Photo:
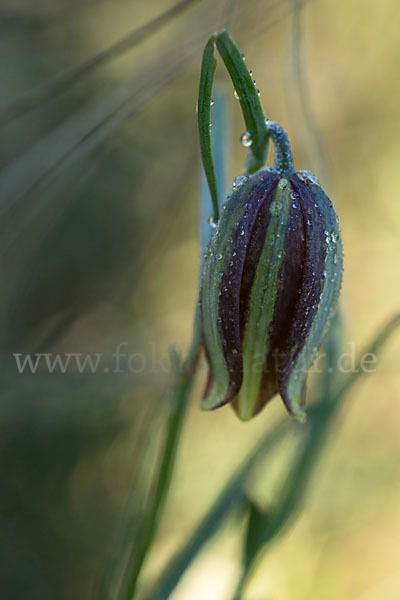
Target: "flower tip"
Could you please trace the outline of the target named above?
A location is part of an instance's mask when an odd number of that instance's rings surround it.
[[[226,397],[220,394],[216,394],[212,392],[204,398],[200,404],[200,409],[203,411],[212,411],[225,405],[230,401],[230,396]]]
[[[249,422],[255,415],[251,412],[250,414],[248,411],[246,412],[239,410],[235,410],[235,414],[236,414],[240,421],[245,422]]]
[[[293,410],[291,414],[294,419],[301,424],[305,424],[307,421],[307,416],[305,411],[299,408]]]

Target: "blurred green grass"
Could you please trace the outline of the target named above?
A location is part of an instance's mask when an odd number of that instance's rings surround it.
[[[66,92],[3,127],[0,144],[1,188],[1,228],[3,291],[0,303],[2,368],[1,439],[3,476],[0,593],[7,599],[96,598],[115,545],[120,541],[121,518],[129,496],[132,534],[145,509],[150,475],[166,414],[167,369],[128,375],[17,375],[12,352],[103,352],[110,357],[119,342],[127,340],[129,351],[167,360],[169,344],[185,347],[189,340],[198,274],[197,221],[199,165],[195,107],[202,46],[212,31],[228,25],[253,70],[266,112],[290,131],[297,168],[318,169],[318,156],[313,155],[299,119],[298,89],[293,83],[291,2],[213,2],[202,0],[142,44],[88,76]],[[400,283],[398,260],[400,254],[399,147],[398,3],[393,0],[342,3],[314,0],[302,12],[304,77],[330,172],[330,191],[340,218],[346,252],[342,302],[346,318],[347,339],[362,346],[382,322],[399,309]],[[249,598],[395,600],[400,594],[399,432],[400,424],[398,359],[400,347],[398,338],[387,347],[375,374],[364,378],[348,403],[318,471],[301,519],[265,558],[249,590]],[[171,6],[168,2],[58,2],[0,4],[2,105],[88,58]],[[207,415],[198,411],[201,381],[193,396],[175,481],[157,543],[146,566],[143,584],[152,582],[175,549],[182,543],[255,438],[275,423],[283,411],[278,399],[248,426],[238,422],[228,408]],[[231,522],[187,573],[173,598],[229,598],[239,561],[239,529]],[[232,95],[234,123],[232,154],[235,175],[239,173],[246,153],[238,141],[244,126]],[[126,107],[112,119],[105,117],[119,105]],[[269,473],[263,493],[268,495]],[[279,472],[279,455],[273,469]]]

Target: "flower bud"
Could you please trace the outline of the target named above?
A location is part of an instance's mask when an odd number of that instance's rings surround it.
[[[315,177],[308,171],[295,172],[286,165],[284,169],[267,167],[248,177],[242,177],[232,190],[210,242],[204,265],[200,298],[203,342],[210,371],[201,408],[214,409],[230,402],[239,418],[247,421],[258,413],[275,394],[279,393],[289,413],[301,420],[304,416],[306,376],[326,333],[338,298],[342,275],[342,246],[337,217],[331,203]]]

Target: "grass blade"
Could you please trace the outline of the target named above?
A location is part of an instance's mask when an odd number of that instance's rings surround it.
[[[149,37],[198,0],[182,0],[141,27],[132,31],[120,40],[82,63],[78,66],[63,73],[39,87],[35,88],[22,97],[0,109],[0,124],[4,125],[13,120],[22,116],[42,103],[59,95],[90,73],[96,68],[118,57]]]

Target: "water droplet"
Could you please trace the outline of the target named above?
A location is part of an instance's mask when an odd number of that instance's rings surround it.
[[[270,213],[274,216],[278,216],[280,213],[282,209],[282,203],[276,200],[272,202],[270,208]]]
[[[244,228],[242,227],[241,229],[240,236],[244,236],[245,234]]]
[[[256,87],[256,92],[259,97],[260,95],[261,94],[259,89],[257,88]]]
[[[236,100],[240,100],[240,98],[236,90],[235,89],[233,93]]]
[[[307,170],[301,170],[297,172],[297,177],[307,185],[313,184],[316,185],[320,186],[320,184],[316,176],[311,172]]]
[[[236,252],[235,251],[232,253],[232,257],[235,257],[236,256]]]
[[[265,116],[265,123],[268,124],[270,120],[268,116]]]
[[[247,180],[247,177],[242,175],[237,177],[236,177],[232,185],[232,187],[237,189],[238,188]]]
[[[252,78],[253,75],[253,71],[251,70],[249,70],[249,73]]]
[[[218,226],[217,225],[214,221],[212,216],[211,215],[208,219],[208,222],[211,228],[214,229]]]
[[[214,101],[211,97],[210,104],[210,106],[213,106],[214,105]]]
[[[240,141],[242,145],[246,147],[250,147],[252,144],[252,140],[249,132],[247,131],[241,135]]]
[[[211,120],[209,123],[210,130],[211,129],[213,124]]]
[[[252,80],[254,85],[256,85],[256,80],[254,79]]]
[[[241,56],[244,61],[246,60],[245,55],[244,53],[241,53]]]
[[[222,260],[223,256],[220,252],[219,254],[216,255],[216,259],[218,260]]]

